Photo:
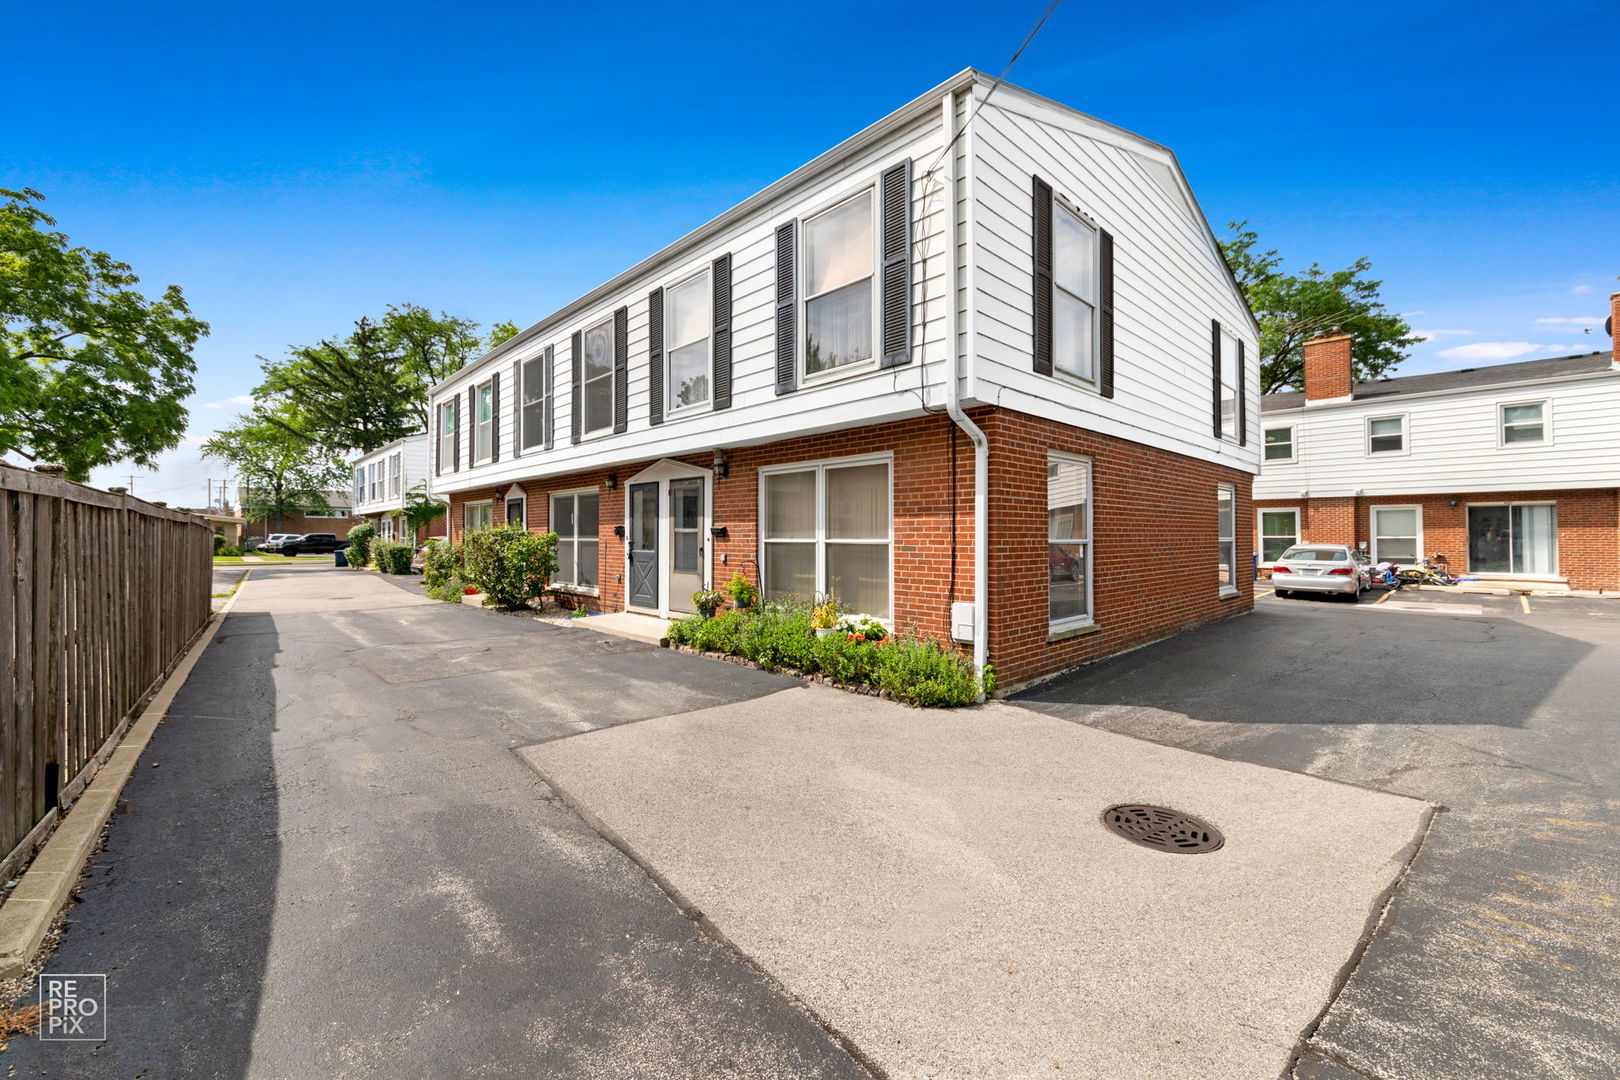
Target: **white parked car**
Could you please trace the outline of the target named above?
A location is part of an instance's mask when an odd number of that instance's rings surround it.
[[[1370,568],[1356,548],[1346,545],[1322,544],[1298,544],[1287,549],[1273,564],[1271,581],[1276,595],[1282,597],[1301,592],[1323,592],[1349,596],[1353,602],[1372,584]]]

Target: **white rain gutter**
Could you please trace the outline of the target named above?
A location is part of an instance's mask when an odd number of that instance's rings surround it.
[[[964,239],[967,249],[967,274],[968,298],[965,329],[961,324],[956,253],[957,199],[954,145],[945,155],[942,162],[949,228],[945,254],[945,288],[950,327],[945,409],[954,423],[965,432],[974,448],[974,577],[973,660],[976,673],[982,677],[987,662],[988,644],[987,596],[988,592],[988,441],[983,432],[962,410],[960,389],[961,361],[964,350],[971,366],[976,350],[974,320],[973,273],[972,152],[970,123],[961,131],[962,147],[967,163],[964,176],[968,189],[968,209],[964,223]],[[947,146],[952,144],[958,133],[956,102],[957,93],[954,89],[942,97],[943,131]],[[965,333],[965,350],[958,348],[959,333]],[[974,83],[968,84],[970,106]],[[978,700],[985,700],[981,689]]]

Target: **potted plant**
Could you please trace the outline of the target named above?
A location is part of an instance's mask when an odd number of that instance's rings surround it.
[[[734,576],[729,583],[727,589],[731,599],[740,610],[752,607],[758,596],[758,588],[739,571]]]
[[[836,596],[828,594],[813,606],[811,623],[816,637],[825,637],[834,633],[838,623],[839,612]]]
[[[699,613],[706,619],[713,618],[717,610],[726,601],[726,595],[721,591],[709,589],[704,589],[696,592],[692,595],[692,602]]]

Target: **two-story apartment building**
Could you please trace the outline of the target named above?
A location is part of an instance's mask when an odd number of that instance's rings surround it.
[[[427,496],[431,485],[432,437],[424,432],[396,440],[354,460],[352,497],[354,518],[371,521],[381,539],[420,542],[429,537],[445,536],[446,523],[443,517],[416,531],[421,535],[407,536],[408,526],[400,515],[411,495]]]
[[[1307,344],[1303,391],[1268,395],[1263,402],[1264,469],[1254,489],[1262,566],[1295,541],[1360,544],[1377,560],[1409,563],[1430,554],[1441,554],[1452,571],[1523,584],[1565,584],[1574,589],[1620,590],[1620,349],[1353,384],[1351,376],[1351,339],[1340,334]],[[1620,294],[1610,303],[1620,312]]]
[[[850,609],[972,648],[976,662],[994,662],[1004,688],[1251,607],[1251,482],[1259,466],[1256,327],[1173,154],[1165,147],[1025,91],[966,70],[472,362],[433,390],[434,490],[451,498],[451,534],[512,521],[560,535],[557,587],[593,609],[670,616],[692,611],[691,593],[744,574],[770,597],[835,595]]]

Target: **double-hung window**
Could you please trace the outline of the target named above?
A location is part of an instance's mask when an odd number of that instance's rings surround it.
[[[490,501],[467,503],[464,508],[464,532],[468,533],[491,528],[493,524],[493,507]]]
[[[473,459],[475,463],[486,461],[492,457],[494,416],[493,384],[487,382],[477,387],[475,395],[475,413]]]
[[[1283,509],[1268,509],[1259,511],[1260,551],[1261,564],[1266,565],[1274,563],[1285,551],[1299,542],[1298,510],[1293,508]]]
[[[545,354],[542,354],[523,362],[521,374],[521,413],[519,422],[521,427],[520,446],[525,451],[544,446],[545,426],[549,404],[547,400],[547,388],[545,384]]]
[[[1221,436],[1224,440],[1237,441],[1239,437],[1239,387],[1242,373],[1239,361],[1239,339],[1222,328],[1220,335],[1220,354],[1219,361]]]
[[[767,598],[808,600],[829,594],[854,613],[885,620],[891,615],[891,497],[889,461],[841,461],[809,466],[791,467],[764,473],[761,484],[764,594]]]
[[[1500,440],[1503,445],[1544,442],[1546,437],[1544,402],[1500,405]]]
[[[1264,431],[1264,460],[1268,462],[1291,462],[1295,459],[1294,430],[1293,426],[1268,428]]]
[[[1096,379],[1099,241],[1096,228],[1060,201],[1055,201],[1053,216],[1053,363],[1055,368],[1088,382]]]
[[[550,527],[558,535],[557,552],[558,568],[553,583],[591,590],[598,586],[599,528],[599,496],[596,490],[552,495]]]
[[[381,472],[382,468],[382,462],[372,462],[369,466],[369,496],[372,501],[378,501],[382,496]]]
[[[803,221],[805,370],[806,378],[873,359],[874,273],[874,198],[869,189]]]
[[[1220,563],[1218,580],[1220,593],[1227,595],[1238,592],[1238,583],[1235,538],[1235,487],[1229,484],[1219,484],[1217,504],[1219,558]]]
[[[401,489],[402,453],[396,452],[389,460],[389,497],[394,498],[400,497]]]
[[[438,468],[442,470],[454,468],[458,463],[456,455],[457,445],[457,417],[456,413],[457,401],[453,399],[439,405],[439,425]]]
[[[358,504],[366,501],[366,471],[365,466],[359,466],[355,468],[353,489],[354,495],[354,502]]]
[[[1057,632],[1091,622],[1091,466],[1087,459],[1053,453],[1048,456],[1047,490],[1048,518],[1048,589],[1049,629]]]
[[[586,435],[612,428],[614,423],[614,343],[613,320],[609,319],[584,331],[582,337],[582,353],[583,405],[581,431]]]
[[[1391,417],[1371,418],[1367,421],[1367,445],[1369,454],[1403,452],[1405,448],[1405,427],[1406,423],[1404,415]]]
[[[667,357],[667,409],[670,413],[708,403],[711,397],[712,291],[710,273],[707,269],[664,291],[664,311]]]

